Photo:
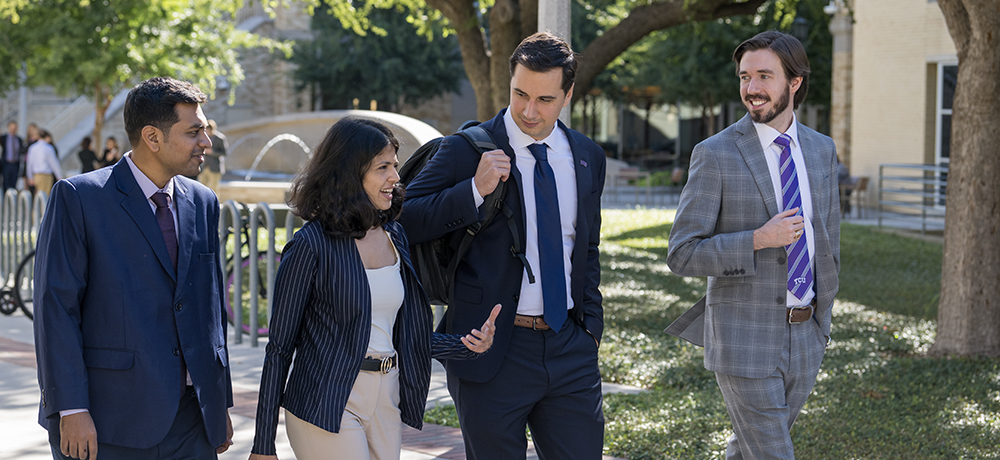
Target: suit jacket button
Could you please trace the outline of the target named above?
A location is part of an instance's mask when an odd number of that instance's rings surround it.
[[[728,270],[726,270],[722,273],[724,273],[724,276],[728,276],[732,273]]]
[[[739,272],[739,274],[743,275],[744,273],[745,275],[745,269],[740,269]]]
[[[516,294],[512,296],[514,302],[518,302],[519,300],[519,296],[520,295]]]
[[[777,297],[776,299],[776,303],[779,304],[783,304],[785,303],[785,299],[782,297]]]
[[[778,263],[781,264],[785,264],[785,257],[781,256],[779,256],[777,260]]]
[[[179,312],[180,311],[182,310],[182,305],[183,304],[179,303],[175,305],[174,309]]]
[[[174,356],[179,356],[180,354],[180,352],[178,348],[174,348],[173,347],[172,352]]]

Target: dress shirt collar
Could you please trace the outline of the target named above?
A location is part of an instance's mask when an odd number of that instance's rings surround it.
[[[131,158],[132,150],[125,154],[125,158],[132,173],[141,190],[143,191],[145,197],[149,200],[154,193],[163,192],[167,194],[171,201],[173,200],[174,184],[174,177],[171,178],[163,189],[158,188],[135,164]]]
[[[752,122],[755,128],[763,151],[767,152],[774,141],[781,133],[767,124]],[[790,127],[783,133],[788,135],[791,139],[790,148],[800,148],[797,133],[797,121],[794,112]]]
[[[544,139],[539,141],[524,133],[520,129],[513,120],[510,107],[508,107],[504,114],[504,122],[509,144],[516,154],[520,152],[529,154],[526,146],[535,143],[543,143],[547,145],[550,151],[554,151],[557,155],[571,152],[568,140],[564,131],[559,127],[557,122],[548,136]]]

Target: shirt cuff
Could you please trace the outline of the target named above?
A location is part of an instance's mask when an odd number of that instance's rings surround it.
[[[485,200],[478,190],[476,186],[474,178],[471,181],[471,189],[472,189],[475,206],[477,209],[484,204]]]
[[[60,418],[79,413],[88,412],[90,411],[87,409],[72,409],[70,410],[63,410],[59,411]]]

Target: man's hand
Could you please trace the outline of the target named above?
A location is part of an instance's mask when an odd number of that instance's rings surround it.
[[[89,412],[81,412],[60,418],[59,426],[60,432],[60,450],[64,456],[81,459],[97,459],[98,445],[95,425]]]
[[[474,183],[481,196],[485,197],[496,189],[500,181],[506,181],[510,173],[510,158],[505,154],[503,150],[498,149],[483,153],[477,168],[474,178]]]
[[[801,236],[804,229],[804,218],[798,214],[800,208],[793,208],[776,215],[753,233],[754,250],[783,247],[793,243]]]
[[[497,304],[493,309],[489,318],[484,323],[480,330],[473,329],[470,334],[464,336],[461,340],[466,347],[475,352],[480,353],[484,353],[492,346],[493,338],[495,331],[495,320],[501,310],[501,305]]]
[[[228,409],[226,414],[227,422],[227,439],[222,445],[217,447],[217,454],[221,454],[227,451],[229,447],[233,445],[232,439],[234,434],[234,431],[230,415]]]

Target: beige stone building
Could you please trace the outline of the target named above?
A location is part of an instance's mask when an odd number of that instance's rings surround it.
[[[951,103],[957,72],[956,50],[937,2],[932,0],[848,0],[854,23],[843,21],[848,10],[842,0],[830,3],[841,6],[831,25],[835,38],[832,133],[843,161],[848,164],[852,176],[871,178],[866,202],[872,207],[877,206],[880,164],[937,165],[947,166],[951,121]],[[922,171],[922,176],[941,181],[947,176],[938,171]],[[943,190],[941,184],[924,184],[925,192],[940,194]],[[942,198],[925,197],[925,202],[944,203]]]

